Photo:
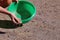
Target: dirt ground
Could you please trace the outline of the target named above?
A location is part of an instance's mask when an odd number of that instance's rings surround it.
[[[25,23],[23,27],[14,28],[10,29],[12,28],[9,29],[3,28],[1,27],[5,27],[7,26],[10,27],[14,25],[10,24],[12,22],[6,20],[10,20],[10,19],[7,15],[3,14],[0,14],[0,28],[1,26],[0,31],[0,40],[60,40],[60,0],[30,0],[33,4],[34,2],[34,6],[35,5],[37,9],[37,13],[34,19],[28,23],[26,25]],[[10,26],[8,26],[8,25],[9,25]]]

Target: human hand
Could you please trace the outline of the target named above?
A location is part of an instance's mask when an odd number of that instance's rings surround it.
[[[14,15],[10,14],[12,15],[10,16],[12,21],[14,22],[12,23],[18,24],[22,24],[20,19],[19,19]]]

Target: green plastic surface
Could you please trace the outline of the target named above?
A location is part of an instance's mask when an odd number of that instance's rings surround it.
[[[8,8],[7,10],[11,12],[13,14],[18,18],[20,18],[23,24],[28,22],[33,19],[33,18],[36,14],[36,9],[34,5],[30,2],[26,1],[20,1],[17,3],[13,2]]]

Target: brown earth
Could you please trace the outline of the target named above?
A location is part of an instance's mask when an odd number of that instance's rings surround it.
[[[7,15],[3,14],[0,14],[0,28],[1,26],[0,31],[0,40],[60,40],[60,15],[59,17],[60,13],[60,0],[29,0],[33,3],[34,3],[37,9],[37,13],[34,19],[28,23],[26,24],[23,25],[25,26],[11,29],[2,28],[2,27],[6,27],[8,24],[9,26],[8,27],[11,27],[13,25],[11,24],[10,26],[11,21],[10,23],[10,21],[6,21],[7,20],[11,20],[10,19]],[[4,21],[2,20],[6,20]]]

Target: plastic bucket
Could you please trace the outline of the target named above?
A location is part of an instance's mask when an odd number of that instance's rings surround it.
[[[18,3],[12,2],[14,3],[10,4],[7,10],[11,12],[13,14],[18,18],[20,18],[23,24],[28,22],[33,19],[33,18],[36,14],[36,9],[34,5],[30,2],[26,1],[19,1]]]

